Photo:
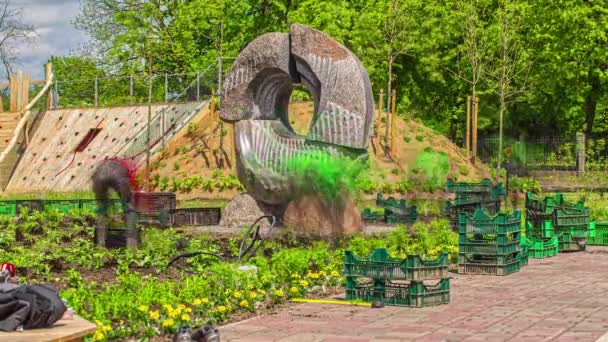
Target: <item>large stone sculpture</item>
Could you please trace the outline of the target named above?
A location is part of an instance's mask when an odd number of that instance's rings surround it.
[[[345,156],[358,157],[366,154],[373,116],[374,103],[368,74],[357,57],[346,48],[322,32],[302,25],[292,25],[289,34],[277,33],[264,34],[253,41],[241,52],[224,81],[221,117],[225,120],[235,122],[235,146],[237,154],[237,167],[239,178],[253,198],[268,205],[282,206],[292,199],[294,183],[293,176],[288,169],[288,161],[304,154],[323,152],[329,156]],[[289,122],[287,110],[290,96],[295,84],[304,84],[310,91],[314,99],[314,116],[307,136],[300,136],[295,133]]]

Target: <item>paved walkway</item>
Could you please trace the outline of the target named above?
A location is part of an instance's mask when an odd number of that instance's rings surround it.
[[[274,314],[263,316],[221,327],[220,332],[222,341],[244,341],[343,342],[436,341],[595,341],[608,331],[608,247],[589,247],[587,252],[565,253],[552,258],[537,260],[532,259],[520,272],[504,277],[491,276],[451,275],[451,304],[427,308],[388,307],[377,309],[354,306],[305,303],[281,310]]]

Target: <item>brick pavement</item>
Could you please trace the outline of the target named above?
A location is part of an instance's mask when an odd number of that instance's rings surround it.
[[[552,258],[538,260],[532,259],[520,272],[502,277],[451,274],[451,304],[425,308],[386,307],[379,309],[354,306],[305,303],[279,310],[275,313],[220,327],[222,341],[365,342],[420,341],[531,341],[595,341],[608,331],[608,247],[588,247],[588,252],[564,253]]]

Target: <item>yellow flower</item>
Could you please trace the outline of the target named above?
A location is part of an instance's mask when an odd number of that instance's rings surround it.
[[[247,300],[242,300],[239,304],[242,308],[246,308],[250,305],[249,304]]]
[[[159,319],[160,315],[159,311],[155,310],[156,311],[152,311],[149,313],[150,317],[151,318],[155,320]]]
[[[334,277],[339,277],[340,275],[337,271],[333,270],[335,271],[332,271],[331,275]]]
[[[177,309],[182,310],[186,308],[187,307],[183,304],[179,304],[177,308]]]
[[[190,316],[187,314],[183,314],[182,316],[181,314],[181,319],[182,321],[186,321],[186,322],[190,321]]]
[[[255,291],[251,291],[253,292],[250,292],[249,297],[252,299],[256,299],[258,295]]]
[[[299,290],[295,287],[291,287],[290,290],[291,293],[296,294],[298,291]]]
[[[326,276],[326,272],[325,271],[321,271],[320,270],[319,275],[322,277]]]
[[[193,305],[197,306],[201,304],[202,302],[201,300],[197,298],[198,299],[194,299],[193,304]]]
[[[176,318],[181,312],[181,310],[177,309],[175,310],[173,310],[167,313],[167,315],[171,318]]]
[[[221,305],[217,307],[216,310],[217,312],[222,313],[226,312],[226,307],[222,305]]]
[[[144,312],[148,312],[149,309],[148,306],[144,305],[140,305],[138,308],[139,311]]]
[[[102,330],[105,332],[107,331],[111,331],[112,329],[113,328],[109,325],[105,325],[107,326],[103,326]]]
[[[201,302],[205,304],[209,303],[209,299],[205,297],[206,298],[202,298]]]
[[[105,336],[101,330],[97,330],[94,334],[94,341],[100,341],[104,339],[105,337]]]
[[[173,327],[174,323],[173,319],[167,319],[162,321],[162,327],[167,328]]]
[[[171,305],[167,304],[166,304],[162,306],[167,312],[172,311],[173,309]]]
[[[236,291],[233,296],[234,296],[235,299],[240,299],[242,297],[242,293],[238,291]]]
[[[309,271],[308,276],[309,278],[313,279],[317,279],[319,278],[319,274],[317,273],[310,273]]]
[[[284,292],[280,289],[275,291],[275,295],[278,297],[282,297],[284,296]]]
[[[301,280],[300,283],[301,286],[304,287],[308,287],[309,283],[305,280]]]
[[[187,313],[191,313],[192,311],[192,309],[191,308],[188,308],[184,309],[184,312]]]
[[[260,293],[258,294],[265,295],[266,293],[266,291],[262,289],[261,288],[258,292]]]

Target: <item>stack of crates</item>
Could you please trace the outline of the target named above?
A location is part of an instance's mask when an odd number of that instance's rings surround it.
[[[587,242],[588,245],[608,246],[608,220],[603,222],[590,222],[590,233],[590,237]]]
[[[389,197],[385,199],[382,193],[377,193],[376,206],[380,207],[382,211],[374,211],[369,208],[364,209],[361,214],[363,220],[370,223],[384,222],[390,224],[404,224],[417,222],[417,213],[416,206],[407,206],[405,200],[403,199],[398,200],[392,197]]]
[[[553,237],[557,237],[559,252],[568,251],[578,251],[585,250],[587,240],[595,235],[589,217],[589,209],[584,207],[584,202],[579,202],[575,204],[566,202],[562,194],[558,194],[553,197],[548,196],[541,200],[529,191],[526,195],[526,234],[529,239],[536,243],[553,248]]]
[[[458,229],[460,214],[473,214],[477,209],[482,208],[492,214],[500,213],[501,201],[506,194],[506,190],[499,181],[495,186],[489,179],[485,179],[478,183],[455,182],[448,179],[447,187],[447,191],[451,193],[455,193],[456,197],[454,201],[447,201],[446,206],[446,214],[452,224],[454,230]]]
[[[533,259],[540,259],[555,256],[558,254],[558,246],[559,246],[557,237],[553,237],[549,238],[534,238],[522,237],[522,249],[525,245],[527,248],[529,257]]]
[[[521,241],[521,212],[517,211],[511,216],[502,213],[492,216],[479,207],[472,215],[465,213],[460,214],[459,221],[459,247],[458,272],[465,274],[505,275],[520,271],[522,255],[520,247]],[[527,259],[523,260],[527,263]]]
[[[415,307],[424,307],[450,303],[450,290],[448,274],[448,255],[444,253],[434,260],[425,260],[415,254],[404,259],[391,257],[387,250],[383,248],[376,248],[369,257],[357,257],[350,251],[345,251],[344,264],[344,274],[346,278],[346,300],[362,300],[368,302],[382,302],[387,305]],[[431,285],[428,280],[435,280]]]

